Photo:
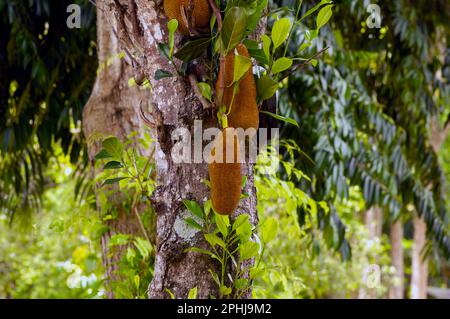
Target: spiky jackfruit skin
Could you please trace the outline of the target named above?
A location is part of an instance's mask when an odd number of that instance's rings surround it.
[[[190,0],[164,0],[164,9],[166,16],[170,19],[177,19],[179,24],[178,29],[181,33],[185,35],[189,35],[189,29],[182,17],[181,11],[181,7],[185,8],[186,16],[188,22],[192,28],[204,28],[208,26],[211,16],[211,10],[207,0],[192,0],[192,9],[189,8]]]
[[[233,105],[231,107],[231,111],[228,117],[228,123],[230,127],[247,129],[250,128],[258,129],[259,121],[259,112],[256,100],[257,96],[256,85],[251,67],[240,80],[238,90],[234,97]],[[216,84],[216,92],[218,92],[222,86],[223,92],[222,105],[226,105],[228,113],[233,96],[233,86],[234,64],[234,58],[235,54],[233,50],[226,55],[224,63],[221,63]],[[239,44],[236,48],[238,54],[250,58],[247,48],[243,44]]]
[[[241,193],[241,188],[242,178],[239,149],[239,140],[233,128],[227,128],[222,130],[215,140],[211,151],[210,158],[211,162],[208,164],[208,168],[210,181],[212,207],[218,214],[225,215],[230,215],[235,211],[239,204]],[[221,155],[218,150],[222,150]],[[233,151],[233,155],[229,152]],[[227,155],[227,150],[230,154]]]

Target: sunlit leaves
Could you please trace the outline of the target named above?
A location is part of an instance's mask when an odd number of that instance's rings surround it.
[[[240,256],[243,260],[253,258],[251,257],[256,257],[258,254],[259,248],[260,248],[258,244],[254,242],[250,241],[247,241],[239,246],[239,250]]]
[[[332,15],[332,6],[324,6],[319,12],[316,21],[316,27],[318,31],[321,27],[322,27],[328,22]]]
[[[237,54],[234,58],[234,66],[233,79],[233,83],[239,82],[241,79],[251,67],[252,63],[251,59],[241,55]]]
[[[188,299],[196,299],[197,297],[197,287],[193,287],[195,288],[190,289],[188,295]]]
[[[278,229],[278,222],[275,218],[271,217],[273,218],[267,218],[262,224],[260,228],[261,238],[264,243],[267,243],[271,241],[276,237]]]
[[[102,145],[104,151],[112,157],[116,159],[120,159],[122,157],[123,151],[123,146],[121,142],[115,137],[112,136],[107,138],[103,140]]]
[[[124,245],[128,244],[130,239],[130,236],[125,234],[117,234],[110,237],[109,244],[108,244],[110,247]]]
[[[173,19],[169,21],[167,25],[169,33],[169,57],[171,58],[173,54],[174,48],[174,41],[175,31],[177,30],[178,26],[178,21],[175,19]]]
[[[271,35],[274,49],[278,48],[287,38],[289,34],[291,24],[289,19],[287,18],[282,18],[276,21],[275,22],[272,31]]]
[[[271,60],[271,55],[270,50],[272,42],[270,38],[266,35],[265,34],[261,36],[262,43],[263,49],[263,51],[268,62],[269,61]]]
[[[292,59],[284,57],[282,57],[274,61],[272,68],[272,74],[276,74],[284,71],[288,69],[292,66],[293,62]]]

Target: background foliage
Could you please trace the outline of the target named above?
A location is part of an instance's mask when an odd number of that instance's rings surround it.
[[[450,175],[450,138],[445,141],[438,155],[431,147],[431,129],[433,121],[442,127],[450,120],[449,92],[450,63],[448,45],[450,13],[448,1],[415,1],[413,6],[406,0],[379,3],[382,16],[381,28],[370,28],[366,25],[368,1],[335,0],[330,22],[314,35],[316,17],[297,22],[288,45],[279,45],[278,54],[305,59],[312,58],[314,62],[287,76],[278,89],[278,113],[294,119],[300,124],[298,128],[288,123],[281,123],[283,143],[280,170],[276,175],[268,175],[259,166],[256,178],[260,224],[277,222],[277,235],[268,242],[260,267],[265,270],[255,282],[254,296],[258,297],[293,298],[355,297],[362,284],[361,272],[368,264],[377,263],[382,268],[383,278],[378,294],[382,297],[395,279],[389,258],[389,243],[386,235],[375,241],[370,239],[362,219],[363,211],[372,206],[381,206],[384,212],[385,230],[399,217],[404,222],[406,259],[410,258],[411,217],[417,214],[424,217],[428,226],[430,263],[435,285],[448,286],[448,280],[441,277],[443,268],[447,268],[450,249],[448,214],[450,207],[448,183]],[[102,222],[104,217],[93,212],[90,205],[93,201],[88,192],[76,199],[80,184],[73,178],[86,171],[85,142],[80,132],[82,109],[90,92],[95,75],[95,9],[88,1],[54,1],[45,0],[11,1],[0,0],[0,215],[0,297],[27,298],[100,298],[103,294],[103,269],[100,256],[99,237],[104,230]],[[150,240],[118,237],[112,243],[131,247],[121,269],[127,279],[117,290],[122,298],[142,298],[151,276],[150,269],[153,262]],[[291,21],[306,14],[319,1],[304,1],[297,13],[299,0],[270,1],[269,31],[278,18],[288,17]],[[68,3],[77,2],[83,7],[82,30],[65,28]]]

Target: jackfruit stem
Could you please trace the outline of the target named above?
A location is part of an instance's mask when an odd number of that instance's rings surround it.
[[[226,114],[223,114],[221,119],[222,123],[223,130],[224,129],[228,128],[228,118]]]
[[[236,94],[236,92],[238,88],[238,83],[235,83],[233,87],[233,91],[232,100],[231,100],[228,112],[227,111],[226,115],[230,115],[232,108],[233,104],[234,106],[234,101]]]

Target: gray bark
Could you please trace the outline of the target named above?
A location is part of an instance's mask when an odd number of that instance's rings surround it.
[[[198,298],[207,298],[211,295],[217,296],[217,287],[207,269],[217,270],[218,266],[207,256],[193,252],[186,252],[187,248],[194,246],[205,248],[206,244],[201,234],[188,228],[183,220],[188,213],[182,203],[182,199],[191,199],[203,203],[209,196],[209,190],[201,181],[207,178],[207,167],[206,163],[194,164],[176,164],[171,157],[171,149],[174,143],[171,137],[173,131],[180,128],[186,128],[192,135],[194,120],[203,120],[203,129],[217,125],[215,114],[212,110],[204,109],[187,79],[180,76],[165,78],[158,81],[153,78],[157,69],[167,70],[175,74],[173,66],[159,53],[158,43],[168,43],[167,20],[162,9],[162,1],[135,0],[131,1],[105,1],[96,2],[102,4],[107,15],[118,22],[117,33],[121,47],[126,51],[133,63],[133,67],[136,77],[146,77],[150,82],[153,93],[150,98],[157,139],[156,163],[158,187],[152,197],[152,203],[157,216],[157,248],[154,277],[149,289],[149,297],[154,298],[169,298],[168,289],[178,298],[187,296],[190,289],[198,287]],[[253,172],[252,165],[242,167],[248,177],[246,191],[250,196],[242,201],[235,215],[245,213],[249,215],[252,223],[257,225],[256,202],[256,193],[253,182]],[[177,33],[175,41],[178,47],[182,37]]]
[[[426,224],[422,218],[414,217],[414,241],[412,257],[412,266],[411,289],[411,299],[423,299],[427,298],[428,280],[428,261],[421,253],[422,250],[426,243]],[[442,128],[438,125],[439,121],[435,118],[431,123],[430,142],[431,146],[436,153],[438,153],[443,143],[450,132],[450,123],[448,123]]]
[[[371,207],[366,211],[365,216],[365,222],[368,232],[369,238],[373,240],[381,237],[382,233],[382,212],[381,208],[377,207]],[[363,286],[360,288],[358,296],[359,299],[373,299],[377,298],[377,287],[370,288],[365,285],[367,284],[363,282]],[[367,280],[365,272],[363,275],[363,281]]]
[[[411,299],[427,299],[428,271],[428,261],[423,254],[423,249],[426,244],[426,224],[422,218],[415,216],[413,221],[414,225],[414,235],[413,240],[414,240],[412,252],[412,265],[411,288]]]
[[[101,138],[112,134],[122,140],[129,134],[134,131],[142,132],[144,124],[139,115],[140,104],[148,100],[148,91],[140,90],[137,86],[129,87],[128,79],[132,77],[132,70],[125,60],[119,58],[120,49],[116,37],[112,31],[114,20],[108,21],[104,11],[97,9],[97,51],[99,62],[99,68],[97,78],[90,97],[83,111],[83,131],[88,143],[89,158],[93,164],[95,154],[101,149]],[[140,234],[141,229],[135,214],[129,213],[121,204],[120,196],[111,199],[112,203],[119,212],[118,218],[105,222],[109,229],[102,237],[101,241],[106,280],[106,294],[108,298],[115,298],[112,287],[113,283],[119,281],[118,266],[121,258],[126,249],[125,245],[112,248],[108,247],[109,239],[115,234]],[[140,150],[147,153],[149,150]]]
[[[391,230],[390,234],[391,242],[391,252],[392,264],[395,268],[395,275],[397,283],[393,285],[390,289],[389,294],[390,299],[404,299],[404,259],[402,242],[403,236],[403,225],[401,220],[397,220],[394,224],[391,225]]]

